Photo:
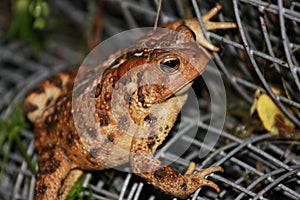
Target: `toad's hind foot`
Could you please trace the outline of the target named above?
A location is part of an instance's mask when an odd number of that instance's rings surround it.
[[[214,172],[219,172],[217,171],[223,172],[223,168],[219,166],[209,167],[211,168],[204,169],[194,174],[189,174],[187,173],[183,175],[178,173],[168,166],[164,166],[156,171],[139,175],[142,177],[148,179],[148,182],[161,190],[166,193],[176,197],[184,199],[188,197],[198,189],[203,186],[207,186],[212,188],[219,192],[220,192],[220,188],[213,182],[204,178],[206,176]]]
[[[205,14],[201,17],[203,21],[204,25],[207,31],[208,30],[225,29],[235,28],[237,27],[236,23],[232,22],[214,22],[209,20],[218,13],[222,8],[222,6],[220,5],[216,5],[215,7],[210,10]]]
[[[183,25],[189,27],[194,33],[196,37],[197,42],[208,50],[217,52],[221,49],[210,42],[204,37],[204,34],[200,26],[197,18],[193,18],[191,19],[184,19],[169,23],[162,26],[164,28],[169,28],[175,30],[179,30],[175,28],[182,26],[180,25]],[[204,25],[204,28],[207,30],[225,29],[229,29],[236,28],[237,27],[236,23],[232,22],[218,22],[210,21],[210,19],[216,15],[221,9],[221,5],[216,5],[215,7],[210,10],[205,14],[201,17]],[[211,56],[207,51],[206,53],[210,56]]]
[[[214,189],[219,193],[220,192],[220,188],[213,182],[209,180],[205,179],[206,176],[212,173],[217,172],[222,172],[224,171],[222,167],[218,166],[214,166],[202,170],[194,174],[190,174],[189,177],[192,181],[194,181],[202,187],[202,186],[206,186],[210,187]],[[200,188],[199,187],[198,185],[196,189]]]
[[[237,26],[236,23],[232,22],[214,22],[209,20],[218,13],[222,8],[222,6],[220,5],[216,5],[215,7],[210,10],[200,18],[202,18],[206,30],[227,29],[234,28],[238,27]],[[197,37],[200,38],[198,42],[208,49],[212,51],[214,51],[218,52],[220,49],[212,44],[204,38],[203,34],[202,36],[203,37]],[[204,34],[202,32],[200,33]]]

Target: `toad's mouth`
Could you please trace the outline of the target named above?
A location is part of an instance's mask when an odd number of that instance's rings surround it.
[[[191,81],[185,84],[175,92],[175,95],[179,95],[180,96],[186,94],[189,89],[191,88],[194,81]]]
[[[186,94],[191,88],[194,81],[192,79],[192,81],[185,83],[187,84],[181,85],[183,86],[179,88],[175,91],[170,91],[166,90],[168,94],[166,94],[164,99],[167,100],[169,99],[177,96],[177,97],[181,96],[186,95]]]

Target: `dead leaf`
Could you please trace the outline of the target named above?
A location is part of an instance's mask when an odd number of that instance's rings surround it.
[[[268,95],[264,93],[260,93],[255,103],[256,109],[257,112],[259,117],[262,122],[265,129],[270,132],[276,134],[274,135],[279,135],[284,136],[293,134],[294,130],[295,130],[295,126],[284,114]],[[279,94],[280,94],[280,91],[276,90],[277,89],[272,89],[274,93]]]

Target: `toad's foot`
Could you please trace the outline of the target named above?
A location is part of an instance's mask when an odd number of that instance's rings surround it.
[[[222,8],[222,6],[221,5],[217,5],[205,14],[202,17],[203,22],[206,30],[224,29],[235,28],[237,27],[236,23],[230,22],[215,22],[209,21],[212,17],[216,15]],[[199,43],[208,49],[212,51],[219,51],[219,48],[215,46],[205,39],[201,30],[201,41],[198,41]]]
[[[211,43],[205,39],[203,32],[200,26],[197,18],[194,18],[190,19],[184,19],[169,23],[162,26],[162,27],[167,28],[174,29],[174,30],[181,25],[185,25],[191,29],[195,33],[196,39],[197,42],[204,47],[209,50],[219,52],[220,48],[215,46]],[[232,22],[213,22],[209,20],[214,16],[220,11],[222,7],[221,5],[217,5],[201,17],[205,28],[207,30],[224,29],[235,28],[237,27],[236,23]],[[206,54],[210,55],[207,51]]]
[[[186,173],[183,175],[173,170],[171,167],[164,165],[152,155],[147,146],[140,143],[138,145],[136,142],[136,145],[132,145],[130,160],[132,170],[134,173],[147,180],[148,183],[151,184],[162,191],[173,196],[180,198],[186,198],[196,191],[198,189],[203,186],[207,186],[213,188],[218,192],[220,192],[220,188],[213,182],[205,179],[206,176],[214,172],[223,172],[223,168],[219,166],[209,167],[211,168],[204,169],[194,174],[191,173],[194,171],[196,165],[192,162],[189,166]]]

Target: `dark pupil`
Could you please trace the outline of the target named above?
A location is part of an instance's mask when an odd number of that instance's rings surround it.
[[[171,73],[174,72],[179,69],[180,64],[180,60],[178,59],[168,59],[170,60],[166,60],[162,62],[161,63],[161,68],[163,71]]]

